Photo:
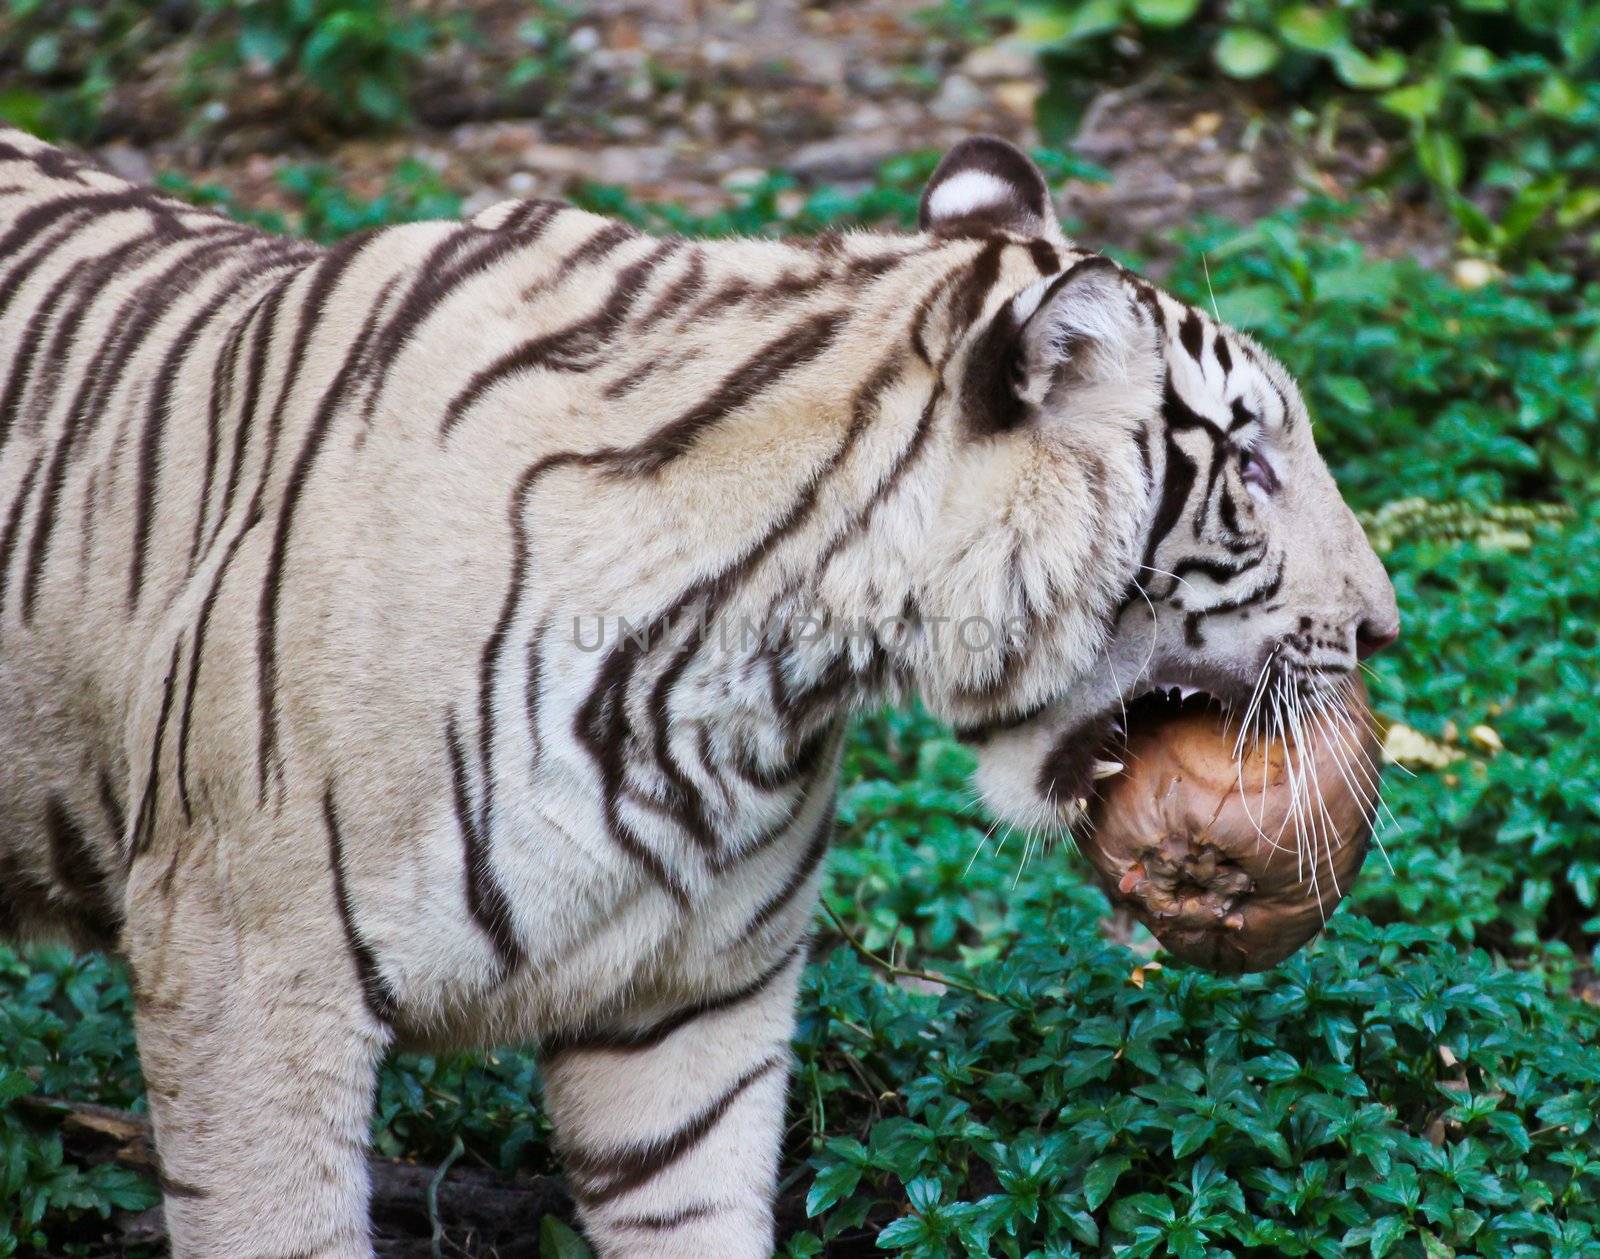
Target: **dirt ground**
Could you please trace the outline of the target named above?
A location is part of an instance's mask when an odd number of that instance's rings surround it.
[[[579,180],[621,185],[639,199],[675,202],[702,213],[728,204],[736,188],[769,170],[790,171],[800,186],[864,187],[883,160],[908,151],[939,149],[978,131],[1037,145],[1034,108],[1045,81],[1033,52],[1004,36],[974,43],[974,32],[948,30],[931,14],[928,0],[742,0],[588,0],[557,34],[552,69],[531,86],[507,93],[504,84],[531,6],[518,0],[444,0],[430,7],[470,17],[480,39],[456,43],[430,61],[414,98],[419,125],[387,138],[340,138],[298,117],[271,76],[244,77],[229,94],[226,117],[201,131],[154,88],[178,72],[178,50],[117,103],[124,136],[100,148],[101,159],[135,179],[171,169],[233,190],[244,205],[273,210],[286,202],[275,176],[286,165],[317,160],[334,168],[354,195],[376,196],[398,161],[417,157],[465,195],[468,212],[509,196],[560,196]],[[1192,85],[1152,78],[1103,91],[1091,101],[1071,147],[1109,172],[1110,182],[1070,181],[1059,190],[1061,214],[1086,246],[1134,248],[1159,257],[1162,235],[1207,213],[1243,222],[1316,192],[1348,193],[1383,165],[1384,143],[1369,133],[1314,137],[1278,102],[1237,94],[1197,93]],[[1437,262],[1448,248],[1437,227],[1401,207],[1385,208],[1365,234],[1385,250],[1409,250]]]

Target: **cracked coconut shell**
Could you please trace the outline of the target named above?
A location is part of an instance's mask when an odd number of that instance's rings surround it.
[[[1113,902],[1128,907],[1174,957],[1224,974],[1264,970],[1286,958],[1317,934],[1354,881],[1365,859],[1377,798],[1378,750],[1362,688],[1348,697],[1344,720],[1325,722],[1299,741],[1251,739],[1239,764],[1233,757],[1237,725],[1230,732],[1221,713],[1210,707],[1133,719],[1127,733],[1124,771],[1103,782],[1081,845]],[[1295,781],[1321,797],[1294,807]]]

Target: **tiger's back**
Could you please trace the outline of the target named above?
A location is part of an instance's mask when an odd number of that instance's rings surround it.
[[[511,511],[519,479],[544,457],[574,463],[541,503],[540,614],[641,624],[661,609],[656,593],[703,566],[708,539],[737,551],[765,524],[766,502],[680,501],[675,487],[624,496],[595,458],[612,451],[671,470],[737,396],[686,406],[713,355],[745,357],[779,389],[830,351],[825,382],[802,381],[777,457],[830,440],[849,400],[849,345],[846,302],[905,258],[903,241],[829,257],[765,242],[706,248],[650,239],[603,219],[544,202],[496,208],[477,223],[395,227],[327,251],[267,236],[114,179],[17,135],[8,139],[0,223],[7,245],[0,343],[7,358],[0,456],[0,643],[3,830],[14,888],[6,908],[21,925],[73,925],[87,943],[117,941],[127,869],[175,825],[200,841],[170,844],[155,873],[197,858],[208,842],[278,847],[271,880],[295,890],[288,850],[332,802],[348,831],[396,836],[371,852],[371,877],[391,898],[407,886],[434,948],[453,935],[488,977],[503,966],[506,892],[475,891],[478,913],[446,913],[413,890],[464,881],[461,838],[450,841],[447,869],[416,836],[459,831],[462,790],[478,814],[487,726],[483,677],[523,540]],[[538,869],[516,904],[535,937],[553,935],[540,916],[571,917],[570,890],[552,898]],[[594,481],[620,511],[652,516],[646,535],[594,528]],[[775,459],[769,435],[694,452],[705,462]],[[416,997],[419,1031],[473,988],[455,980]],[[671,902],[705,892],[685,876],[655,889]],[[334,795],[331,784],[346,763],[359,786]],[[246,816],[261,840],[221,835]],[[671,406],[684,411],[676,430],[655,431]],[[796,740],[794,733],[752,729],[754,739]],[[532,728],[489,736],[530,743]],[[762,319],[717,318],[743,305]],[[509,824],[550,831],[535,815]]]

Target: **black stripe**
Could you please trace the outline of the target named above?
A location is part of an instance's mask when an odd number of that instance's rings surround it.
[[[218,310],[236,298],[243,287],[266,270],[286,263],[277,251],[264,251],[248,261],[235,274],[228,276],[219,289],[184,325],[170,344],[153,383],[139,445],[132,553],[130,560],[127,600],[130,609],[137,607],[141,596],[161,469],[161,444],[170,415],[177,376],[197,337],[207,330]]]
[[[1165,463],[1162,492],[1146,543],[1142,564],[1148,567],[1161,543],[1178,523],[1193,487],[1197,471],[1195,464],[1168,433],[1166,437]]]
[[[809,779],[814,773],[835,732],[831,727],[822,727],[801,741],[786,762],[771,766],[759,766],[747,755],[734,758],[733,768],[742,780],[760,790],[771,792],[790,786],[800,779]]]
[[[622,782],[620,734],[614,736],[606,725],[607,673],[628,663],[617,651],[601,669],[601,679],[572,720],[574,733],[586,747],[600,774],[604,815],[609,836],[681,906],[688,905],[688,891],[619,816],[617,802]],[[507,590],[499,618],[481,653],[479,668],[479,719],[486,723],[492,721],[496,679],[526,579],[528,545],[521,519],[528,499],[545,474],[569,466],[588,466],[605,461],[605,453],[562,452],[540,459],[523,471],[512,494],[508,513],[513,546]],[[486,818],[493,784],[491,764],[486,761],[485,806],[481,814]],[[476,825],[464,792],[458,794],[458,809],[466,809],[465,824]],[[480,751],[493,749],[493,735],[480,733]]]
[[[276,519],[259,598],[257,631],[259,736],[258,769],[258,799],[263,806],[266,802],[268,779],[277,766],[277,623],[290,537],[295,516],[313,468],[329,432],[335,411],[346,401],[349,381],[358,371],[375,333],[380,310],[374,306],[347,350],[343,361],[324,391],[290,471]],[[264,489],[271,467],[264,467],[260,489]],[[284,386],[285,396],[291,386],[287,381]]]
[[[44,452],[41,448],[36,453],[23,478],[16,497],[10,506],[4,527],[0,532],[0,617],[3,617],[7,593],[10,562],[18,540],[21,520],[25,506],[43,463]]]
[[[830,311],[811,316],[792,329],[785,330],[728,374],[705,400],[663,426],[651,436],[620,455],[623,465],[638,473],[654,473],[688,452],[704,433],[778,383],[785,376],[826,353],[848,317],[844,311]]]
[[[666,780],[668,809],[674,820],[703,851],[712,852],[716,847],[717,839],[708,815],[703,794],[679,764],[671,749],[670,740],[671,693],[703,643],[703,627],[710,617],[706,616],[692,621],[686,641],[659,675],[651,692],[648,708],[652,724],[656,764]]]
[[[641,1186],[684,1158],[714,1130],[738,1098],[754,1084],[782,1065],[783,1058],[774,1056],[751,1068],[710,1104],[671,1134],[645,1144],[603,1154],[597,1154],[575,1149],[566,1152],[565,1162],[568,1172],[574,1179],[574,1195],[587,1206],[594,1207]]]
[[[396,998],[384,979],[375,955],[356,925],[345,871],[343,845],[331,783],[323,793],[323,817],[329,840],[330,861],[336,905],[347,944],[355,964],[364,1002],[375,1021],[387,1026],[392,1024],[397,1005]]]
[[[86,224],[120,209],[139,207],[150,208],[148,196],[139,189],[114,193],[84,194],[55,198],[31,207],[20,214],[0,238],[0,260],[15,258],[15,262],[0,281],[0,317],[4,317],[16,295],[27,281],[69,237]],[[32,251],[19,256],[17,250],[36,233]]]
[[[618,272],[609,294],[594,313],[564,328],[526,341],[478,372],[461,388],[447,407],[438,436],[447,438],[469,409],[499,383],[533,370],[574,372],[588,370],[595,366],[595,358],[620,332],[635,304],[642,297],[652,272],[659,262],[681,245],[669,240]]]
[[[1224,431],[1214,422],[1195,411],[1178,393],[1173,383],[1170,370],[1165,378],[1162,412],[1165,421],[1169,428],[1181,430],[1200,429],[1205,431],[1217,442],[1225,439]]]
[[[1198,573],[1222,585],[1258,565],[1265,552],[1260,552],[1251,557],[1242,557],[1236,560],[1224,560],[1196,557],[1180,560],[1174,566],[1170,575],[1174,578],[1183,578],[1192,573]]]
[[[521,236],[524,245],[537,239],[560,212],[568,207],[562,202],[546,199],[531,199],[524,201],[510,212],[495,231],[500,232],[513,232]]]
[[[639,236],[639,232],[628,224],[620,222],[611,222],[597,231],[563,259],[549,283],[559,281],[579,266],[603,259],[621,245]]]
[[[525,954],[516,933],[507,897],[493,870],[487,836],[479,827],[470,803],[470,788],[463,749],[454,718],[446,722],[445,735],[451,774],[452,798],[464,849],[465,896],[469,913],[494,947],[505,975],[522,965]]]
[[[867,530],[879,507],[891,497],[903,479],[917,461],[931,434],[937,407],[943,396],[943,377],[936,380],[909,442],[896,458],[894,464],[880,482],[867,502],[844,529],[838,531],[823,550],[814,569],[820,575],[847,543]]]
[[[696,247],[691,250],[688,263],[683,274],[665,289],[657,299],[637,320],[637,326],[642,330],[677,310],[686,303],[698,297],[703,292],[705,281],[705,255],[702,249]]]
[[[209,623],[223,580],[242,543],[261,518],[261,512],[256,512],[249,517],[242,528],[231,540],[204,596],[195,627],[193,648],[189,662],[178,735],[177,776],[180,801],[186,821],[192,821],[192,809],[188,783],[188,754],[194,706]]]
[[[109,831],[119,846],[125,836],[126,821],[124,811],[108,771],[103,767],[97,772],[97,790],[99,802]]]
[[[115,357],[123,343],[142,337],[150,314],[140,308],[149,305],[145,296],[166,279],[176,274],[187,261],[231,244],[245,234],[243,228],[219,226],[186,238],[180,236],[168,220],[157,218],[150,231],[128,240],[94,260],[75,308],[59,324],[44,358],[51,367],[43,400],[33,408],[43,421],[54,404],[61,368],[73,350],[84,315],[108,289],[108,282],[118,270],[132,274],[153,254],[174,245],[199,245],[195,252],[180,259],[162,276],[139,283],[105,325],[108,339],[86,365],[81,385],[68,412],[67,423],[75,424],[98,409],[98,405],[85,405],[85,397],[99,404],[106,394],[121,381],[121,365],[127,356]],[[170,295],[163,290],[162,301],[170,301]]]
[[[665,1232],[675,1230],[686,1224],[706,1219],[723,1212],[729,1208],[708,1204],[695,1204],[679,1208],[669,1213],[661,1214],[610,1216],[606,1221],[608,1230],[629,1229],[650,1232]]]
[[[156,727],[151,747],[149,768],[135,815],[135,827],[128,857],[129,864],[146,851],[153,836],[159,786],[161,752],[173,701],[178,661],[185,641],[181,635],[175,641],[164,680]]]
[[[253,302],[240,318],[236,319],[212,368],[212,377],[207,406],[206,449],[197,513],[188,556],[187,571],[192,577],[197,564],[209,514],[212,488],[219,458],[223,417],[231,407],[234,396],[239,354],[252,319],[260,307]]]
[[[123,380],[123,367],[149,335],[167,306],[167,283],[185,267],[210,260],[211,256],[234,245],[238,232],[223,232],[180,242],[185,245],[201,242],[158,275],[142,281],[119,307],[110,321],[111,343],[89,363],[63,419],[40,500],[39,517],[30,547],[24,584],[23,619],[29,621],[53,532],[61,494],[69,471],[104,418],[108,396]],[[160,246],[168,243],[166,237],[155,233],[145,242]],[[52,347],[52,357],[65,358],[67,346]],[[160,293],[162,301],[151,301],[152,293]],[[51,403],[38,408],[42,413]]]
[[[56,881],[91,918],[106,925],[109,934],[115,935],[121,917],[106,890],[104,873],[100,867],[94,850],[77,821],[59,796],[51,792],[45,801],[45,829],[49,849],[52,873]]]
[[[627,688],[639,650],[626,642],[612,650],[599,672],[588,697],[575,714],[572,727],[596,766],[601,780],[602,804],[607,829],[612,839],[662,887],[683,909],[689,907],[688,889],[620,815],[619,800],[624,783],[624,744],[627,736],[625,711]]]
[[[1027,247],[1034,264],[1042,277],[1054,274],[1060,270],[1061,265],[1059,253],[1051,243],[1041,239],[1028,241]]]
[[[1280,561],[1270,578],[1255,590],[1215,605],[1199,610],[1196,615],[1203,618],[1234,611],[1265,601],[1276,595],[1281,587],[1285,565]]]
[[[1232,494],[1230,485],[1224,484],[1222,489],[1218,507],[1219,520],[1225,532],[1230,535],[1235,535],[1239,534],[1237,507],[1236,502]]]
[[[286,293],[296,277],[291,275],[279,278],[255,304],[247,318],[256,320],[251,333],[251,342],[238,421],[236,426],[228,476],[207,548],[214,545],[228,517],[242,472],[245,455],[279,309]]]
[[[952,342],[958,341],[962,333],[974,325],[982,312],[999,275],[1004,242],[1000,240],[991,240],[978,252],[964,278],[959,292],[952,302],[952,318],[954,322]]]
[[[62,314],[60,303],[62,295],[78,281],[93,261],[85,258],[68,269],[37,302],[19,340],[16,355],[9,366],[4,394],[0,398],[0,451],[5,446],[19,413],[24,396],[33,382],[33,363],[46,342],[46,328],[52,318]],[[41,420],[48,412],[41,406],[38,411]],[[51,362],[50,356],[43,356],[47,371]],[[69,311],[63,318],[63,322],[71,316]],[[59,357],[54,364],[59,371]]]
[[[1185,350],[1198,365],[1201,361],[1204,343],[1204,331],[1199,313],[1190,307],[1185,313],[1179,327],[1179,340]]]
[[[1229,448],[1224,442],[1215,442],[1208,466],[1206,482],[1200,498],[1200,506],[1193,516],[1193,535],[1197,540],[1202,537],[1210,518],[1212,501],[1218,486],[1224,484],[1223,473],[1229,457]]]
[[[654,1048],[678,1031],[705,1016],[727,1010],[757,996],[772,985],[802,953],[802,945],[798,943],[789,949],[770,967],[748,983],[732,991],[694,1003],[644,1028],[628,1030],[589,1030],[542,1040],[539,1046],[539,1060],[544,1067],[565,1054],[592,1052],[634,1053]]]
[[[470,229],[458,228],[435,245],[417,266],[410,286],[395,312],[376,339],[369,361],[370,374],[362,414],[363,427],[370,426],[377,405],[394,365],[414,331],[451,293],[460,279],[471,272],[450,266],[456,256],[486,238]]]
[[[788,906],[804,887],[823,860],[832,837],[834,820],[833,803],[828,802],[797,864],[783,884],[752,914],[741,934],[748,936],[766,927]]]

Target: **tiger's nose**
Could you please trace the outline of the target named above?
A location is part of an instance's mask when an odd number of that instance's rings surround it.
[[[1365,660],[1396,641],[1400,632],[1399,619],[1381,619],[1365,618],[1359,623],[1356,630],[1356,651],[1359,659]]]

